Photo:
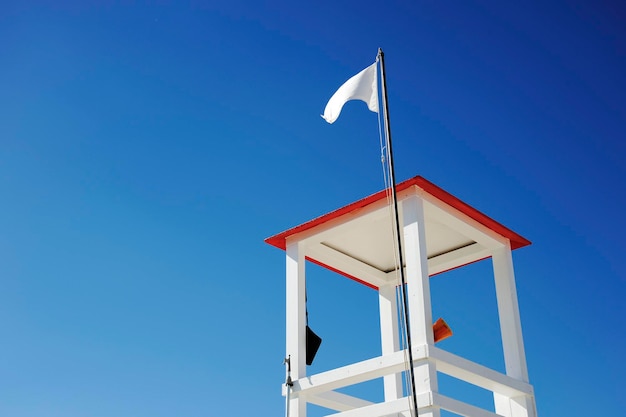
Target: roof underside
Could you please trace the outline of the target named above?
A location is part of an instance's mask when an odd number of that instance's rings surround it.
[[[395,253],[392,216],[384,190],[349,205],[266,239],[269,244],[285,250],[287,240],[305,242],[307,259],[320,264],[372,287],[378,287],[389,281],[397,265]],[[424,202],[425,235],[429,274],[435,274],[489,257],[492,249],[508,240],[512,249],[529,245],[529,241],[421,177],[418,176],[396,185],[399,201],[417,193]],[[403,205],[399,203],[400,219],[404,216]]]
[[[393,245],[395,238],[393,232],[393,226],[390,216],[384,216],[363,224],[358,227],[350,227],[349,222],[345,228],[321,241],[321,244],[360,261],[383,272],[390,272],[396,269],[396,263]],[[428,258],[432,258],[470,245],[476,242],[435,221],[426,221],[427,251]],[[434,219],[432,207],[426,207],[426,219]]]

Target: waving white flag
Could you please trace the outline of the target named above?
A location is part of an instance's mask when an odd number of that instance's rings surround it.
[[[342,85],[329,100],[322,116],[327,122],[331,124],[337,120],[344,105],[347,101],[354,100],[360,100],[364,101],[372,112],[378,113],[379,109],[378,100],[377,75],[377,61],[351,78]]]

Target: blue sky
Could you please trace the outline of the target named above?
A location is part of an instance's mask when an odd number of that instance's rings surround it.
[[[513,254],[530,377],[536,391],[539,416],[621,415],[624,410],[626,261],[623,255],[626,106],[626,9],[617,2],[563,1],[523,3],[493,2],[256,2],[243,0],[230,2],[5,2],[0,8],[0,327],[0,415],[16,417],[280,415],[284,413],[280,387],[284,379],[284,253],[262,242],[269,236],[382,189],[376,117],[362,102],[349,102],[334,126],[319,117],[329,97],[342,82],[374,61],[378,46],[385,50],[397,179],[423,176],[534,242]],[[376,292],[312,266],[308,285],[310,324],[324,339],[311,373],[378,354]],[[456,334],[440,346],[500,370],[502,366],[488,262],[432,278],[434,313],[446,317]],[[444,380],[441,386],[482,405],[486,395]]]

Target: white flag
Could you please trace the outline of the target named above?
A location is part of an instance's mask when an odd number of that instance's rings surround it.
[[[378,113],[379,109],[378,100],[377,75],[377,61],[351,78],[342,85],[329,100],[322,116],[327,122],[332,124],[337,120],[344,105],[347,101],[354,100],[360,100],[364,101],[372,112]]]

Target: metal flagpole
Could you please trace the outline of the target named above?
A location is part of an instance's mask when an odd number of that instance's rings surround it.
[[[378,53],[380,60],[381,73],[382,95],[384,111],[384,117],[386,132],[386,145],[389,153],[390,171],[390,178],[394,208],[396,231],[398,241],[399,261],[399,265],[401,280],[401,289],[406,335],[409,363],[410,385],[415,415],[419,416],[415,386],[415,382],[411,336],[409,323],[408,302],[408,298],[406,288],[406,280],[404,270],[403,251],[402,247],[399,220],[398,203],[396,189],[395,173],[393,156],[389,115],[388,107],[385,72],[384,55],[382,48],[379,48]]]
[[[285,417],[290,417],[290,392],[293,386],[291,375],[290,355],[284,359],[284,363],[286,366],[286,380],[285,384],[286,388],[286,396],[285,413]]]

